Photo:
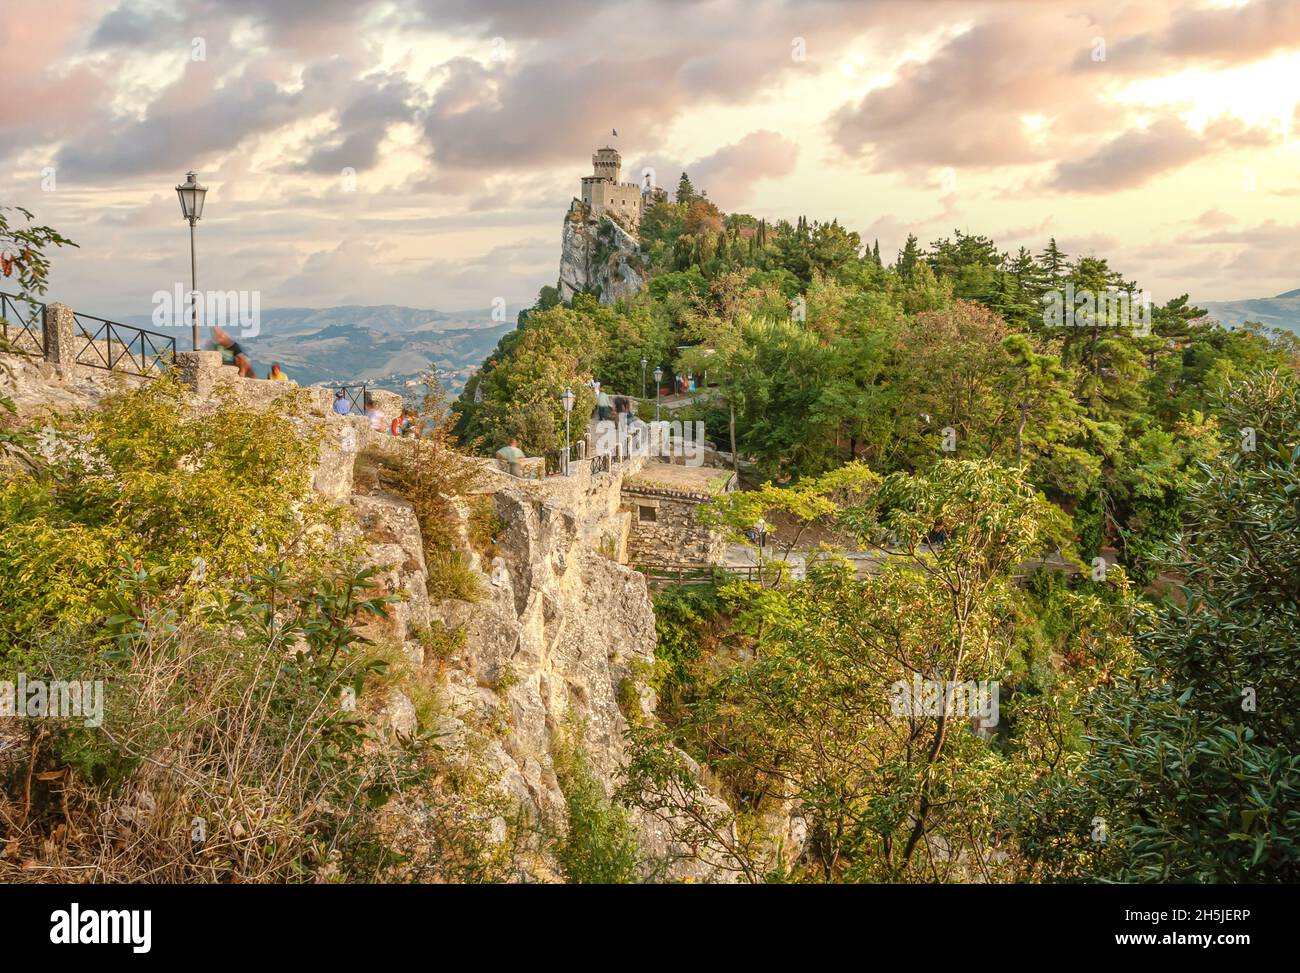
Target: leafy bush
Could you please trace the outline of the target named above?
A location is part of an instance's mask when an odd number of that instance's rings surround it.
[[[108,398],[101,409],[53,418],[39,434],[27,429],[19,439],[31,463],[14,464],[0,483],[0,598],[5,620],[0,632],[0,657],[12,662],[42,634],[76,628],[95,630],[111,610],[105,599],[123,568],[148,573],[165,598],[190,597],[214,585],[247,579],[268,560],[286,558],[306,570],[321,567],[329,557],[327,538],[341,516],[310,490],[317,445],[296,421],[296,404],[286,401],[268,412],[258,412],[228,398],[219,399],[214,410],[194,413],[178,383],[163,377],[138,390]]]
[[[555,857],[567,882],[575,884],[624,884],[638,881],[638,848],[635,830],[623,808],[610,802],[592,771],[578,741],[578,734],[570,730],[569,739],[553,754],[556,774],[565,797],[567,812],[567,826],[554,848]]]

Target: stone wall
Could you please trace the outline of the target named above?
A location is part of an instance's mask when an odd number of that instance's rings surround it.
[[[616,216],[634,235],[638,229],[642,213],[642,198],[640,187],[634,184],[612,182],[589,177],[583,179],[582,190],[582,200],[589,208],[594,217],[609,215]]]
[[[696,516],[701,503],[700,499],[650,491],[639,491],[625,486],[622,492],[622,501],[630,519],[631,526],[627,549],[628,560],[638,564],[672,564],[707,565],[720,563],[725,546],[721,537],[697,523]]]

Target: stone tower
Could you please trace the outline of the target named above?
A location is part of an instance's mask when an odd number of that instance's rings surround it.
[[[592,157],[594,175],[618,184],[621,172],[621,157],[618,151],[609,146],[596,150]]]
[[[607,216],[616,220],[633,236],[637,234],[644,204],[641,187],[635,184],[620,182],[621,170],[621,156],[617,150],[608,145],[597,150],[592,156],[593,174],[581,178],[581,202],[587,206],[592,216],[599,217]]]

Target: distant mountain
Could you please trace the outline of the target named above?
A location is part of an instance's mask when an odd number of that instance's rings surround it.
[[[288,375],[301,384],[363,382],[402,393],[417,383],[418,378],[433,366],[453,397],[506,333],[516,327],[513,321],[502,323],[491,320],[491,310],[450,312],[387,305],[320,308],[262,309],[260,334],[255,337],[237,337],[260,377],[268,373],[271,363],[278,361]],[[128,317],[123,322],[153,329],[149,316]]]
[[[1256,321],[1267,327],[1290,331],[1300,336],[1300,288],[1277,295],[1270,299],[1255,299],[1221,302],[1197,302],[1216,320],[1227,327],[1238,327],[1247,321]]]

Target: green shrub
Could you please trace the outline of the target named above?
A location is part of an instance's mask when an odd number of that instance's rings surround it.
[[[639,855],[635,830],[628,818],[626,810],[612,803],[606,796],[577,740],[578,733],[570,731],[568,740],[557,751],[554,758],[557,777],[565,797],[568,821],[564,834],[555,844],[554,854],[566,881],[575,884],[627,884],[639,881],[638,861]]]

